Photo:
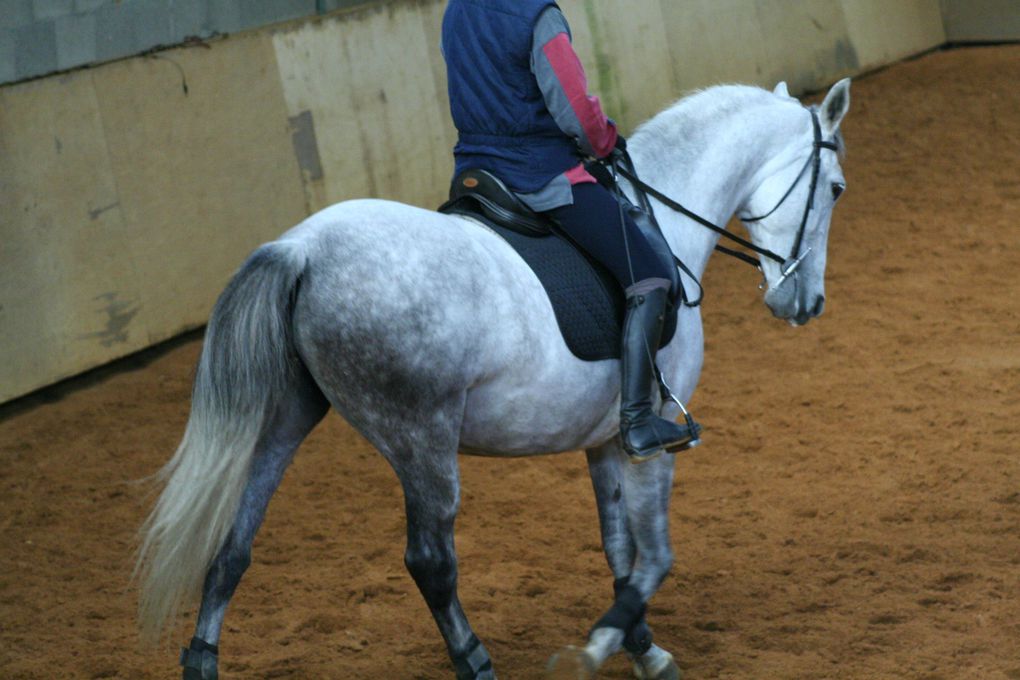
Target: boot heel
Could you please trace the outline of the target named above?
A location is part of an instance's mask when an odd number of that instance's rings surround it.
[[[646,454],[627,452],[629,461],[632,465],[637,465],[649,462],[658,459],[666,450],[662,448],[657,448]]]
[[[676,453],[690,449],[700,445],[701,441],[700,438],[691,438],[691,439],[668,446],[665,450],[669,453]]]

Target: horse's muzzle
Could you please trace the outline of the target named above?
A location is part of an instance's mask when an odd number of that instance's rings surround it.
[[[792,325],[799,326],[804,325],[813,318],[820,316],[824,308],[824,302],[825,300],[823,295],[818,295],[815,299],[813,307],[809,309],[805,306],[798,305],[798,310],[796,314],[788,319]]]

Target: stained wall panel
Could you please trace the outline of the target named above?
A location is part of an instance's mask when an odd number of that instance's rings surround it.
[[[941,0],[942,15],[947,39],[952,42],[987,42],[1020,40],[1020,0]]]
[[[137,59],[0,89],[0,276],[0,402],[142,348],[204,323],[215,299],[236,267],[253,248],[301,220],[305,214],[300,172],[291,141],[273,49],[268,35],[251,35],[217,43],[209,48],[171,50],[157,59]]]
[[[0,402],[105,361],[127,347],[138,348],[149,344],[145,332],[139,333],[135,321],[140,304],[134,259],[123,248],[128,237],[104,138],[98,103],[88,74],[78,74],[0,89]]]
[[[843,0],[842,3],[850,37],[858,57],[861,68],[868,69],[883,65],[921,52],[946,42],[946,37],[938,5],[930,0],[899,0],[892,2],[885,0]]]
[[[448,158],[456,142],[457,135],[449,113],[449,105],[445,61],[439,48],[441,37],[441,25],[446,3],[433,1],[419,4],[419,17],[425,41],[425,46],[429,59],[429,64],[434,85],[439,120],[438,127],[434,132],[438,135],[434,141],[444,158]],[[438,170],[440,177],[452,172],[452,159],[440,164]]]
[[[301,220],[304,215],[300,176],[288,134],[288,124],[270,38],[257,34],[217,43],[215,56],[201,48],[172,50],[159,59],[124,60],[93,72],[95,85],[111,167],[117,184],[124,222],[129,232],[129,262],[141,274],[136,291],[142,306],[139,316],[151,343],[203,322],[230,274],[253,248]]]
[[[428,39],[439,36],[434,23],[442,16],[431,4],[395,3],[380,7],[371,7],[274,33],[273,39],[289,116],[295,118],[308,112],[313,121],[322,171],[321,179],[304,172],[310,208],[317,209],[345,199],[369,196],[396,199],[422,206],[435,206],[444,198],[452,164],[450,158],[451,130],[444,88],[437,87],[434,60],[439,47]],[[434,28],[426,31],[425,22]]]
[[[661,0],[662,7],[677,84],[682,91],[722,82],[739,82],[771,87],[780,80],[786,81],[794,92],[820,87],[858,69],[858,59],[848,34],[841,4],[830,0],[754,0],[693,0],[681,3]]]

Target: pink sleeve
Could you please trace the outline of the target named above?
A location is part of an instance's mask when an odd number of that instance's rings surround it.
[[[560,33],[544,44],[542,50],[569,105],[580,127],[582,147],[588,146],[594,155],[601,158],[609,154],[615,146],[617,135],[616,126],[603,114],[598,97],[587,95],[587,79],[582,65],[566,33]]]

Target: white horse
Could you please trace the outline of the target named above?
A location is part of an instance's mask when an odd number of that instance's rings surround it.
[[[185,679],[217,678],[217,646],[227,604],[250,560],[251,544],[271,498],[297,448],[331,406],[383,454],[404,486],[408,532],[405,561],[440,629],[459,679],[495,678],[489,655],[472,630],[457,596],[453,527],[459,504],[458,452],[507,457],[585,449],[597,499],[603,542],[618,594],[613,606],[592,628],[585,647],[554,656],[554,668],[570,677],[592,673],[613,653],[626,649],[638,678],[674,679],[679,672],[670,654],[652,643],[644,609],[673,564],[667,517],[675,455],[632,466],[620,448],[618,434],[619,366],[616,360],[584,362],[570,353],[560,333],[548,296],[531,270],[499,236],[469,219],[380,200],[356,200],[328,207],[253,253],[230,282],[213,310],[196,376],[190,418],[180,447],[160,475],[167,483],[146,525],[139,558],[142,630],[154,640],[183,605],[202,596],[195,637],[182,655]],[[774,315],[799,325],[822,312],[827,235],[834,201],[845,186],[837,154],[819,152],[839,144],[838,127],[849,106],[849,79],[833,86],[820,107],[804,108],[781,84],[772,92],[748,86],[718,86],[687,97],[642,125],[629,140],[634,165],[642,180],[719,225],[735,214],[770,214],[747,224],[754,245],[774,251],[800,253],[796,274],[769,260],[761,261],[768,288],[764,298]],[[702,368],[703,334],[699,308],[680,308],[676,336],[657,356],[660,370],[682,402],[690,399]],[[700,278],[719,235],[653,201],[662,230],[673,252]],[[660,407],[669,418],[679,414],[669,401]],[[819,163],[809,183],[804,172],[812,160]]]

